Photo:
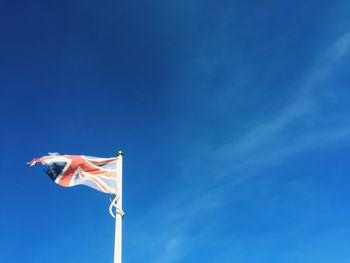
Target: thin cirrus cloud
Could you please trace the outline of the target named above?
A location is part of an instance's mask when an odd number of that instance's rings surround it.
[[[208,152],[215,152],[217,156],[224,157],[228,163],[235,163],[231,169],[244,168],[253,165],[266,165],[282,161],[286,158],[301,151],[315,147],[321,147],[329,143],[334,143],[340,140],[348,139],[350,135],[350,128],[345,119],[350,113],[334,114],[325,114],[323,107],[323,101],[327,100],[326,96],[332,97],[332,100],[338,100],[335,94],[336,87],[324,85],[332,77],[347,57],[350,50],[350,33],[347,32],[335,41],[333,45],[321,55],[310,70],[302,84],[297,96],[290,101],[285,107],[278,112],[270,120],[259,121],[252,130],[247,132],[231,143],[217,147]]]

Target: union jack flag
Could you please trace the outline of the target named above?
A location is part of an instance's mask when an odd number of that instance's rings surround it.
[[[116,165],[119,157],[103,158],[79,155],[67,155],[51,154],[51,155],[33,159],[32,161],[28,162],[28,165],[33,166],[37,163],[46,164],[48,169],[44,170],[55,183],[65,187],[69,187],[82,184],[88,186],[105,193],[114,194],[116,193]]]

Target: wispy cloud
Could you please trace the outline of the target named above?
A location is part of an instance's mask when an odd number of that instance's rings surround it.
[[[307,149],[318,147],[341,140],[350,138],[350,125],[347,124],[346,117],[350,116],[350,111],[340,116],[336,114],[327,114],[324,110],[324,102],[321,98],[320,94],[334,94],[336,87],[326,86],[324,85],[333,75],[349,54],[350,48],[350,33],[348,32],[342,36],[327,50],[321,54],[302,82],[300,86],[298,94],[287,103],[287,105],[277,112],[269,119],[256,121],[255,127],[225,145],[217,146],[209,151],[226,160],[227,164],[231,166],[231,171],[241,167],[257,167],[282,161],[287,157]],[[318,123],[326,124],[321,127]],[[213,160],[218,160],[214,155]]]
[[[337,40],[333,48],[334,54],[336,60],[341,59],[349,55],[350,47],[350,32],[347,32],[341,37]]]

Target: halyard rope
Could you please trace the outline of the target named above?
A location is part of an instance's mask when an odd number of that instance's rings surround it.
[[[116,218],[116,215],[117,213],[121,215],[122,219],[123,218],[125,213],[124,212],[121,208],[119,208],[117,203],[120,197],[121,196],[117,196],[112,200],[114,201],[110,200],[111,202],[110,207],[109,205],[109,209],[110,215],[114,218]],[[117,209],[116,210],[116,214],[113,213],[113,208]]]

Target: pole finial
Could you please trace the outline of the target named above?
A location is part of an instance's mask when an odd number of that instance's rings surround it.
[[[124,155],[123,151],[119,150],[117,153],[117,156],[123,156]]]

